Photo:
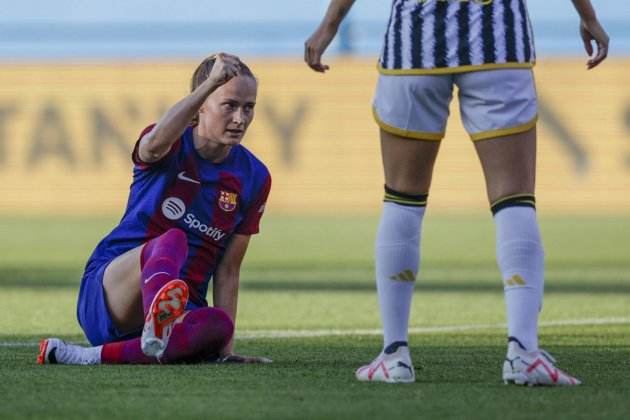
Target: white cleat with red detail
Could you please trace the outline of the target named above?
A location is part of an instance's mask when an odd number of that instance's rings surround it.
[[[529,352],[522,349],[514,342],[508,343],[508,352],[503,367],[503,380],[505,384],[511,384],[535,386],[573,386],[580,385],[581,381],[560,370],[555,366],[556,360],[548,353],[541,349]]]
[[[415,374],[410,355],[408,346],[400,346],[394,353],[388,354],[382,352],[371,364],[360,367],[356,372],[355,376],[360,381],[370,381],[392,383],[411,383],[415,382]]]
[[[176,279],[167,283],[156,293],[146,318],[144,327],[141,338],[141,347],[142,351],[146,356],[155,357],[159,360],[163,355],[167,347],[168,343],[175,321],[185,312],[185,308],[188,301],[189,293],[187,284],[183,280]]]

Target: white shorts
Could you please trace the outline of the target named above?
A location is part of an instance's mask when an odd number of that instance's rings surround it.
[[[498,69],[454,74],[426,75],[379,75],[373,106],[374,116],[378,124],[385,131],[403,137],[422,140],[440,140],[444,137],[454,85],[458,85],[461,118],[465,128],[473,140],[482,140],[524,132],[535,126],[537,118],[537,97],[532,69]]]

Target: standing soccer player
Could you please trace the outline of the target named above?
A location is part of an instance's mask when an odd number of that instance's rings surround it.
[[[270,174],[262,162],[240,144],[253,118],[257,92],[257,81],[249,68],[235,56],[219,54],[206,58],[197,68],[192,78],[192,92],[169,109],[160,120],[143,131],[133,150],[134,174],[126,211],[118,226],[100,242],[87,263],[79,294],[77,313],[80,324],[93,347],[87,348],[69,344],[57,339],[43,340],[40,346],[39,363],[84,364],[115,363],[165,363],[207,360],[242,362],[265,362],[269,359],[234,355],[232,338],[236,316],[240,266],[246,252],[251,235],[257,233],[271,185]],[[213,279],[213,307],[208,307],[206,296],[209,279]]]
[[[434,164],[445,129],[454,85],[458,86],[462,121],[473,141],[484,171],[488,197],[496,228],[497,261],[503,278],[508,322],[508,346],[502,379],[507,383],[542,385],[578,385],[580,381],[556,368],[554,359],[538,347],[538,317],[543,295],[543,252],[535,209],[535,179],[537,100],[532,70],[535,60],[533,36],[524,0],[394,0],[379,63],[380,74],[373,105],[374,116],[380,128],[381,146],[385,180],[384,206],[376,239],[376,279],[384,337],[384,349],[372,363],[357,370],[356,377],[362,381],[414,382],[415,376],[408,348],[408,320],[415,279],[418,274],[421,230]],[[355,0],[332,0],[323,21],[305,44],[305,61],[314,71],[325,72],[329,67],[321,63],[321,58]],[[580,30],[589,59],[587,65],[590,70],[606,59],[609,39],[599,22],[589,0],[572,0],[581,18]]]

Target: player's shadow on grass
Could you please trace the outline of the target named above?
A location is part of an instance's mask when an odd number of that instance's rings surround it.
[[[241,288],[245,291],[292,291],[296,292],[357,291],[375,291],[375,283],[369,278],[362,276],[356,280],[346,278],[335,278],[334,271],[328,272],[320,280],[290,279],[277,280],[273,278],[273,272],[266,272],[261,276],[257,276],[254,270],[241,279]],[[46,289],[78,289],[82,272],[76,269],[56,268],[52,269],[36,268],[7,268],[0,270],[0,288],[22,288],[39,290]],[[614,293],[630,294],[630,282],[614,278],[593,282],[578,281],[569,282],[565,280],[555,282],[552,277],[546,282],[545,289],[546,293],[573,293],[596,294]],[[439,281],[428,278],[416,282],[416,289],[422,291],[450,293],[460,293],[464,292],[477,293],[502,293],[502,288],[500,282],[489,279],[452,280]]]

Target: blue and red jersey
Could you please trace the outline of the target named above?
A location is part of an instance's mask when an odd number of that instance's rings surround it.
[[[216,164],[202,158],[195,149],[193,141],[193,127],[189,127],[172,147],[168,154],[158,161],[151,163],[142,162],[138,155],[139,140],[154,127],[150,125],[142,132],[133,152],[132,158],[134,163],[133,178],[126,210],[118,226],[99,243],[87,263],[86,271],[110,262],[118,256],[149,241],[174,227],[183,230],[187,235],[189,250],[188,257],[180,273],[180,277],[192,285],[190,298],[191,302],[199,306],[207,306],[206,295],[209,282],[218,265],[233,234],[253,235],[259,232],[259,225],[271,186],[271,177],[266,166],[242,145],[233,146],[225,160]]]

